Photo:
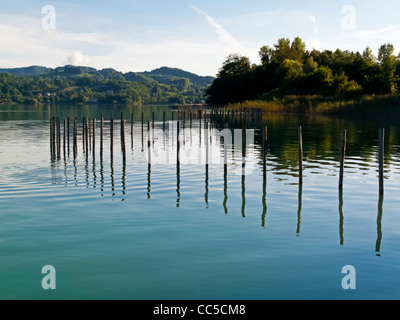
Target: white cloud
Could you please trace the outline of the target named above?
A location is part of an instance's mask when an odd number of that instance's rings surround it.
[[[66,64],[68,64],[78,66],[88,66],[91,59],[83,54],[81,51],[77,50],[76,50],[72,52],[71,56],[69,56],[66,62]]]

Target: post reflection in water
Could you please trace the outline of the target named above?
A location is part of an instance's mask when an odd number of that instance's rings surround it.
[[[228,200],[235,202],[235,195],[241,203],[241,217],[246,218],[246,168],[251,162],[246,163],[246,152],[251,155],[258,150],[246,142],[246,125],[242,126],[241,135],[242,147],[240,151],[240,142],[235,145],[235,140],[240,138],[233,128],[231,149],[232,157],[228,156],[228,149],[224,147],[223,152],[213,159],[213,153],[221,149],[218,143],[222,133],[217,129],[213,129],[214,124],[210,115],[204,118],[204,122],[200,119],[198,124],[187,126],[183,117],[183,127],[189,129],[187,134],[184,130],[182,136],[183,141],[179,141],[179,120],[169,122],[168,129],[163,122],[162,139],[154,123],[148,121],[147,135],[140,130],[139,121],[136,128],[131,122],[131,139],[132,157],[134,146],[137,146],[136,150],[140,155],[140,145],[145,148],[145,141],[147,137],[147,150],[142,150],[144,156],[148,151],[147,184],[147,199],[151,199],[152,183],[151,177],[152,171],[151,157],[155,159],[158,154],[158,146],[167,151],[171,148],[177,150],[176,181],[176,207],[182,207],[180,160],[179,147],[185,150],[192,145],[192,134],[194,139],[193,147],[197,149],[194,158],[199,157],[199,163],[206,161],[204,181],[204,201],[206,208],[210,208],[210,169],[209,162],[220,159],[224,164],[223,185],[223,195],[218,202],[225,214],[229,213]],[[69,120],[63,119],[64,124],[63,131],[59,133],[59,120],[52,125],[51,130],[57,130],[57,142],[64,135],[62,140],[63,158],[57,156],[51,155],[51,167],[54,183],[60,183],[60,176],[57,180],[57,168],[64,168],[65,186],[69,183],[68,179],[69,165],[73,168],[73,177],[76,186],[83,185],[90,189],[92,182],[95,189],[101,184],[101,197],[105,195],[107,185],[105,181],[107,158],[103,158],[103,144],[100,143],[99,159],[95,158],[94,148],[96,147],[95,139],[103,139],[103,119],[101,118],[100,136],[96,138],[96,123],[94,117],[92,127],[88,117],[84,117],[79,128],[79,151],[83,151],[78,155],[76,146],[78,142],[77,137],[78,128],[76,120],[71,125],[71,131],[73,135],[73,142],[70,159],[69,134],[70,129]],[[114,141],[114,118],[110,115],[110,170],[112,198],[122,192],[122,201],[126,200],[128,164],[124,156],[125,147],[121,138],[122,167],[121,184],[122,189],[116,188],[114,165],[116,160],[119,166],[120,156],[114,155],[113,145]],[[261,194],[261,226],[265,228],[267,215],[266,142],[266,127],[260,126],[260,152],[259,159],[261,160],[259,169],[263,174]],[[242,161],[241,190],[237,190],[237,195],[229,194],[228,186],[229,180],[227,163],[240,162],[240,152]],[[339,245],[344,246],[343,190],[339,190],[338,198],[339,226]],[[376,253],[380,253],[382,233],[383,197],[379,197],[378,207]],[[303,187],[300,183],[298,187],[298,199],[296,235],[300,237],[302,218],[302,201]],[[165,158],[169,164],[169,156],[174,153],[165,152]],[[133,139],[134,129],[137,129],[138,139]],[[83,170],[79,172],[79,161]],[[177,136],[176,149],[173,148]],[[182,152],[182,165],[185,156]],[[185,145],[186,138],[191,141]],[[92,147],[93,157],[89,152]],[[251,177],[247,183],[252,183]],[[62,143],[58,142],[57,149]],[[78,182],[80,176],[83,181]],[[95,163],[100,160],[100,165]],[[216,143],[212,144],[213,138]],[[276,164],[272,163],[271,168]],[[284,152],[281,156],[285,156]]]
[[[299,184],[298,195],[298,202],[297,219],[297,227],[296,232],[297,236],[300,236],[301,226],[301,222],[302,204],[302,200],[303,188],[302,184]]]
[[[340,245],[344,245],[344,223],[343,204],[343,189],[339,189],[339,229]]]
[[[378,207],[377,226],[377,238],[376,242],[375,251],[377,256],[380,256],[381,245],[382,239],[382,226],[383,206],[384,198],[383,194],[379,194]]]
[[[101,187],[101,195],[103,198],[104,194],[104,169],[103,158],[101,155],[100,160],[100,171]]]
[[[181,196],[180,185],[181,181],[180,180],[180,166],[178,162],[176,166],[177,185],[176,192],[177,192],[177,196],[176,207],[180,207]]]
[[[115,190],[114,172],[113,158],[111,156],[110,161],[110,173],[111,185],[112,197],[114,197],[116,195]]]
[[[246,205],[245,188],[245,174],[243,173],[241,177],[241,192],[242,202],[241,209],[242,217],[244,218],[246,217],[245,210]]]
[[[124,160],[122,167],[122,175],[121,179],[122,187],[122,197],[121,201],[125,201],[126,189],[126,163]]]
[[[206,164],[205,175],[205,192],[204,199],[205,197],[206,208],[209,208],[209,173],[208,164]]]
[[[148,163],[147,181],[147,199],[151,199],[151,165],[152,164]]]
[[[267,183],[266,179],[263,179],[262,196],[262,208],[261,225],[264,229],[266,225],[267,203],[266,200],[266,189]]]
[[[227,171],[225,171],[224,174],[224,198],[223,205],[225,214],[228,214],[227,202],[228,200],[228,194],[227,192],[228,186]]]

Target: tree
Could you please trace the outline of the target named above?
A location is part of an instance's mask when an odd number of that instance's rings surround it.
[[[397,84],[398,78],[395,74],[396,70],[396,58],[394,55],[394,46],[391,44],[384,44],[379,48],[378,59],[380,66],[380,81],[382,93],[387,94],[395,94],[397,91]]]
[[[260,51],[259,49],[259,54],[262,64],[262,65],[266,65],[270,63],[272,59],[273,53],[273,49],[270,47],[266,45],[266,46],[261,47]]]
[[[364,50],[362,54],[362,58],[366,67],[371,66],[375,64],[376,58],[373,53],[371,48],[367,46],[365,50]]]
[[[242,75],[251,70],[251,66],[249,58],[241,56],[237,54],[230,54],[227,58],[222,67],[219,71],[218,78],[222,78],[231,76],[235,76]]]

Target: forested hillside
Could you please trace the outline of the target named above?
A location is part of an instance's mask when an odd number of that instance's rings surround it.
[[[206,89],[215,78],[209,77],[202,77],[186,71],[164,67],[148,72],[137,73],[133,72],[123,73],[110,68],[99,70],[93,68],[67,65],[55,69],[37,66],[33,66],[24,68],[0,69],[0,103],[93,103],[158,104],[204,103],[204,94]]]

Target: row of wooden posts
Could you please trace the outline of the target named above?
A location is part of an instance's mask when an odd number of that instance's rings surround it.
[[[88,156],[90,148],[95,158],[96,130],[96,119],[82,118],[82,138],[83,152]],[[52,160],[60,159],[61,153],[61,125],[60,118],[53,116],[50,120],[50,148]],[[379,193],[384,194],[384,134],[385,130],[383,128],[379,130]],[[347,139],[347,130],[343,130],[341,142],[339,184],[339,190],[343,189],[345,162]],[[299,184],[303,186],[303,139],[302,126],[298,126],[298,133],[299,169]],[[263,177],[266,181],[267,173],[267,157],[266,146],[268,134],[268,130],[266,126],[262,130],[262,137]],[[69,155],[70,143],[70,119],[67,118],[63,120],[63,150],[65,156],[67,147]],[[126,123],[121,112],[120,130],[121,146],[123,161],[126,162],[125,127]],[[181,125],[185,126],[185,120],[177,120],[177,164],[180,165],[180,135]],[[110,154],[113,158],[114,140],[114,128],[115,124],[113,116],[110,114]],[[73,124],[73,153],[75,158],[77,154],[77,139],[78,133],[76,117]],[[101,114],[100,127],[100,157],[103,156],[104,141],[103,137],[104,129],[104,118]],[[150,164],[150,151],[151,141],[150,136],[151,128],[154,128],[154,111],[152,117],[152,123],[147,121],[149,160]],[[144,138],[144,116],[142,111],[141,123],[142,145]],[[224,173],[226,174],[228,169],[226,149],[225,150]],[[131,114],[131,139],[133,148],[133,114]],[[208,171],[208,145],[207,143],[206,154],[206,168]],[[203,113],[199,111],[200,130],[201,130]],[[205,120],[204,123],[204,128],[208,130],[211,123]],[[163,132],[165,129],[165,111],[163,114]],[[190,117],[190,129],[192,126],[192,117]],[[243,161],[241,166],[245,167],[245,162]],[[212,117],[210,113],[210,119],[217,119]],[[205,142],[208,143],[208,137]],[[258,110],[256,113],[258,118]],[[172,120],[174,114],[172,112]],[[241,140],[245,143],[245,139]]]

